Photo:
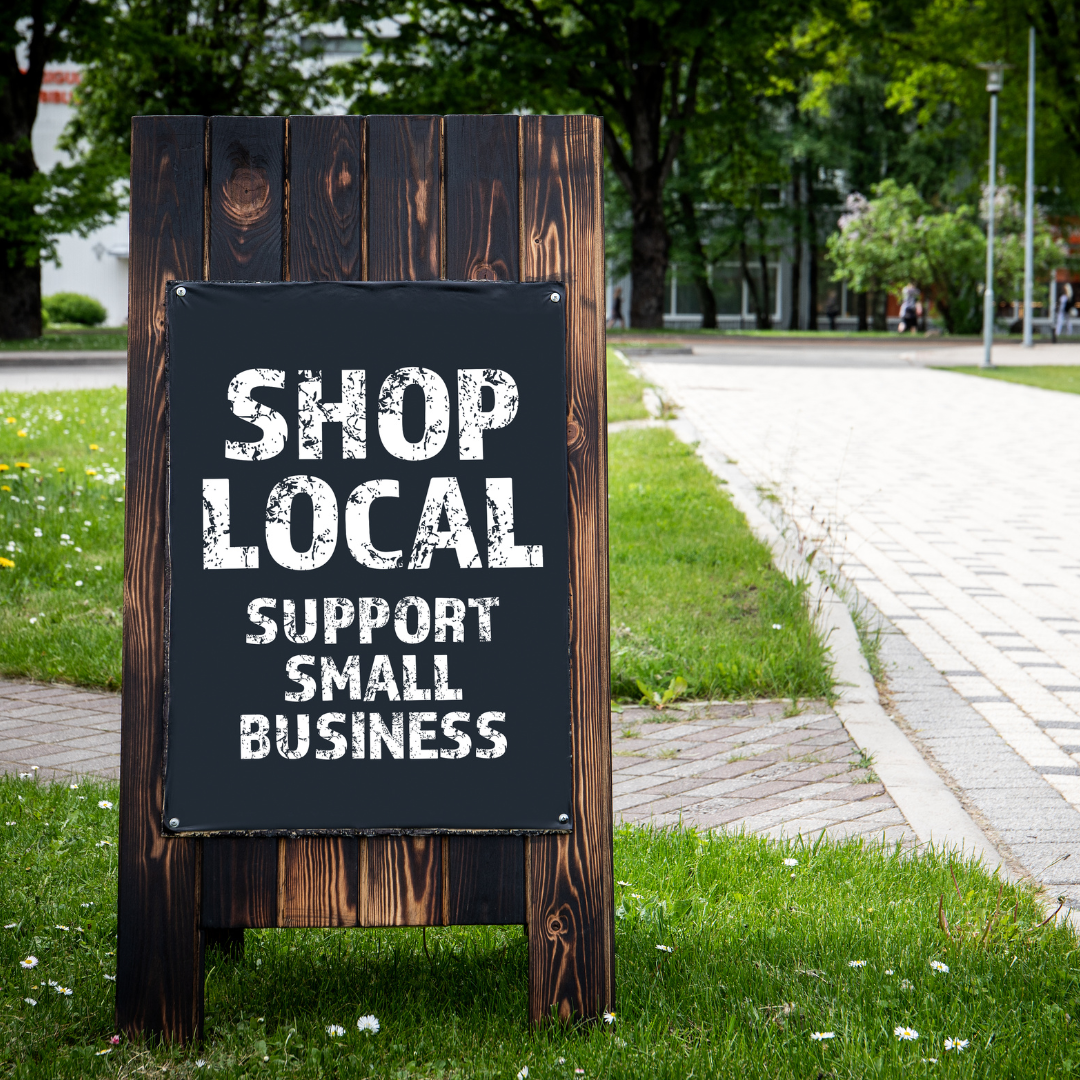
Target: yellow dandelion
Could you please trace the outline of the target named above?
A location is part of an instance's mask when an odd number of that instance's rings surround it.
[[[62,473],[66,471],[63,466],[57,466],[57,472]]]
[[[7,471],[11,468],[5,463],[0,463],[0,472]]]
[[[16,418],[12,417],[8,417],[7,419],[6,417],[6,423],[12,424],[16,423]]]
[[[12,488],[8,485],[0,485],[0,491],[11,492]]]
[[[0,557],[0,567],[5,568],[14,568],[16,564],[11,560],[4,557]]]
[[[25,437],[28,435],[27,434],[26,430],[20,430],[16,433],[18,437]]]
[[[99,450],[100,448],[98,444],[92,444],[89,444],[89,449],[92,450]]]
[[[24,469],[30,469],[30,463],[26,462],[21,462],[17,461],[15,464],[17,468]]]
[[[84,471],[87,476],[93,476],[97,475],[96,470],[88,468]]]

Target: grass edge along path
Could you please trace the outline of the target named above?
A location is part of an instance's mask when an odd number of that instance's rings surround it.
[[[935,367],[934,370],[946,371],[1019,384],[1053,391],[1080,394],[1080,365],[1026,365],[1022,366],[997,366],[987,369],[976,366],[961,366]]]
[[[418,1080],[529,1079],[679,1080],[727,1076],[782,1078],[935,1075],[977,1077],[1069,1076],[1079,1059],[1080,970],[1075,938],[1068,926],[1043,925],[1044,911],[1030,887],[1002,882],[959,857],[925,849],[916,854],[859,842],[784,843],[753,836],[623,827],[615,835],[617,1006],[610,1023],[529,1031],[526,1020],[527,947],[520,927],[247,931],[243,959],[207,954],[205,1043],[186,1048],[127,1042],[113,1028],[116,914],[117,786],[82,781],[77,788],[6,776],[0,786],[0,1072],[25,1080],[63,1080],[90,1076],[373,1077]]]

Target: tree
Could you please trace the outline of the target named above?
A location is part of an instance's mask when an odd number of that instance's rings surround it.
[[[605,147],[612,172],[626,192],[631,225],[632,324],[643,327],[661,327],[670,235],[663,197],[686,133],[702,121],[701,82],[724,79],[756,83],[768,79],[769,47],[798,14],[799,4],[746,0],[637,0],[629,4],[616,0],[454,0],[437,6],[416,0],[367,0],[346,11],[353,27],[373,35],[380,20],[393,19],[397,31],[376,41],[340,84],[349,90],[356,111],[592,111],[605,116]]]
[[[935,212],[911,184],[903,187],[890,179],[875,186],[871,201],[858,194],[849,197],[847,211],[840,219],[840,231],[829,239],[829,252],[837,267],[833,279],[846,281],[850,288],[860,291],[887,289],[897,294],[912,282],[935,304],[949,333],[975,333],[981,324],[981,290],[985,272],[986,238],[970,205]],[[1023,215],[1013,189],[1006,187],[996,201],[995,292],[1004,298],[1017,293],[1023,278]],[[1046,276],[1064,261],[1064,250],[1041,217],[1035,232],[1035,273]]]
[[[48,174],[41,172],[34,157],[31,139],[46,64],[86,58],[100,45],[111,8],[105,0],[9,0],[0,19],[0,338],[37,337],[41,332],[40,260],[55,259],[57,237],[73,230],[84,235],[116,213],[119,204],[108,167],[100,155],[88,154],[80,164],[58,164]],[[26,69],[20,68],[20,51],[25,57]]]

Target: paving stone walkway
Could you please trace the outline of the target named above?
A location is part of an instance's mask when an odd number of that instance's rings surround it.
[[[995,784],[996,832],[1019,863],[1047,884],[1063,885],[1080,897],[1080,647],[1080,396],[924,368],[896,350],[827,349],[824,342],[813,350],[757,350],[744,342],[696,348],[692,357],[649,358],[642,365],[713,452],[732,461],[761,490],[770,492],[796,527],[804,552],[820,546],[873,606],[924,656],[959,705],[918,706],[919,735],[956,790],[974,804]],[[1009,806],[1005,790],[1019,781],[1018,766],[1037,786]],[[951,363],[978,362],[977,349],[948,356]],[[1051,345],[1028,354],[1037,362],[1058,358]]]
[[[697,704],[660,711],[644,708],[626,708],[612,720],[614,810],[616,821],[670,825],[680,822],[704,828],[815,838],[823,832],[835,839],[854,837],[912,844],[916,837],[881,784],[863,764],[860,754],[835,714],[825,703],[804,703],[797,715],[788,715],[790,702],[766,702]]]

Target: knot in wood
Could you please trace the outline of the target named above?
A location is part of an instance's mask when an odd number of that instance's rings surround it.
[[[269,184],[265,169],[242,166],[235,168],[223,188],[222,208],[227,217],[234,223],[242,227],[249,226],[256,222],[268,212],[271,199]]]
[[[567,424],[567,442],[568,446],[574,445],[581,436],[582,430],[580,425],[575,420],[569,420]]]
[[[489,264],[481,264],[473,270],[472,276],[472,280],[497,281],[498,277],[494,269]]]

